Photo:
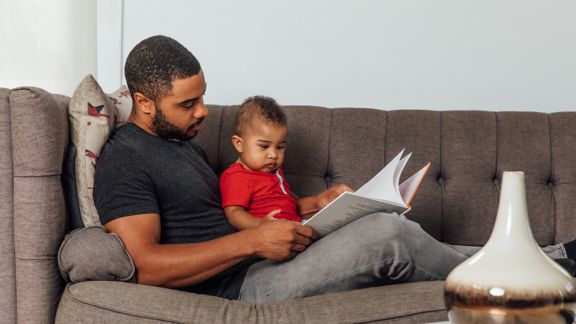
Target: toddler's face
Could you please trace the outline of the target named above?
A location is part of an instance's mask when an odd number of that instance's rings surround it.
[[[287,134],[287,127],[275,124],[267,123],[260,123],[257,125],[252,125],[248,127],[243,137],[238,139],[241,143],[235,146],[239,152],[239,160],[244,166],[252,170],[270,173],[274,172],[282,166],[284,159]]]

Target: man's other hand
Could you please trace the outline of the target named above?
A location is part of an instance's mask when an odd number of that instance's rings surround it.
[[[299,223],[285,220],[276,220],[278,221],[266,222],[257,227],[246,230],[251,232],[250,236],[253,240],[253,247],[256,255],[276,261],[282,261],[287,260],[293,257],[297,254],[305,250],[313,241],[316,237],[316,234],[312,228]]]

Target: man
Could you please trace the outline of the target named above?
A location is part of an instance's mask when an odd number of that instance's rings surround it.
[[[140,42],[129,54],[125,66],[125,75],[133,101],[133,107],[129,122],[112,135],[101,156],[96,169],[94,198],[102,222],[108,230],[119,235],[133,259],[137,269],[137,283],[182,289],[229,298],[261,303],[390,283],[442,279],[467,256],[431,237],[417,224],[397,215],[375,214],[362,218],[317,241],[312,228],[293,222],[278,220],[238,232],[227,222],[220,204],[219,180],[207,164],[204,152],[191,139],[196,135],[208,113],[203,101],[207,85],[199,63],[189,51],[175,40],[162,36],[154,36]],[[316,196],[303,199],[301,207],[307,210],[319,209],[345,190],[351,190],[346,186],[336,186]],[[566,252],[562,244],[549,248],[550,255],[565,257]]]

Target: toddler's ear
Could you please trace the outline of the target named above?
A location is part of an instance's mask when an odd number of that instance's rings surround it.
[[[244,152],[243,151],[243,147],[244,143],[242,138],[241,137],[237,135],[233,135],[232,138],[232,142],[236,150],[240,153]]]

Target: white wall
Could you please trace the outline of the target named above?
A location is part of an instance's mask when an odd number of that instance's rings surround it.
[[[79,81],[86,75],[96,73],[96,0],[52,0],[48,1],[34,0],[0,0],[0,87],[11,88],[19,86],[36,86],[55,93],[71,95]]]
[[[576,110],[576,18],[576,1],[508,0],[359,0],[271,1],[265,0],[221,1],[151,0],[0,0],[0,87],[34,85],[69,95],[80,79],[88,73],[94,73],[106,91],[113,91],[123,82],[121,78],[123,61],[130,49],[141,39],[156,34],[164,34],[174,37],[190,48],[202,63],[209,85],[206,100],[211,103],[236,104],[247,96],[258,94],[274,96],[283,104],[309,104],[339,107],[346,106],[383,108],[528,110],[545,111]],[[96,34],[96,5],[98,9],[98,38]]]
[[[125,0],[123,56],[140,40],[153,34],[164,34],[174,37],[189,47],[202,63],[209,85],[206,100],[213,103],[236,104],[248,95],[261,94],[275,96],[282,104],[310,104],[332,106],[360,106],[390,109],[404,108],[431,109],[493,109],[555,111],[576,109],[576,2],[569,0],[548,1],[536,0],[490,0],[476,1],[454,0],[371,0],[353,1],[345,0],[285,1],[251,0],[247,1]]]

